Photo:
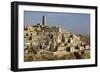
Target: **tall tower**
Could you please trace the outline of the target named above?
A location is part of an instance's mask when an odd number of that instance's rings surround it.
[[[42,26],[46,26],[47,22],[46,20],[46,16],[43,16],[42,19],[42,24],[41,22]]]

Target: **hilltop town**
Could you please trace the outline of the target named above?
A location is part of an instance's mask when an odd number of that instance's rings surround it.
[[[24,60],[25,62],[34,61],[42,61],[57,60],[67,60],[82,59],[89,59],[90,57],[90,44],[86,44],[88,43],[82,41],[80,38],[80,36],[77,36],[65,30],[60,27],[56,26],[51,26],[51,27],[48,25],[47,24],[46,18],[47,17],[43,16],[42,21],[41,23],[34,25],[24,26]]]

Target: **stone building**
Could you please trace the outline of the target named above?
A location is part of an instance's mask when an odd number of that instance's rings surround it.
[[[90,45],[86,45],[85,42],[81,41],[80,38],[80,37],[70,33],[70,32],[65,31],[61,28],[56,26],[49,27],[47,24],[47,21],[45,16],[42,17],[42,22],[35,25],[29,26],[25,26],[24,29],[24,49],[25,61],[30,61],[30,59],[27,59],[31,57],[29,56],[30,54],[32,58],[31,61],[47,60],[54,60],[69,59],[80,59],[78,58],[82,59],[83,57],[80,56],[83,56],[85,57],[84,58],[88,58],[84,56],[84,54],[85,51],[86,53],[88,49],[89,52],[90,48]]]

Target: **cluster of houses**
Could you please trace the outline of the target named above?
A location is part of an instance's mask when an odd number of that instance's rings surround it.
[[[66,31],[65,31],[59,27],[55,26],[50,27],[48,26],[47,25],[46,21],[45,16],[43,16],[42,23],[36,25],[30,26],[32,25],[26,26],[24,28],[24,61],[40,61],[55,60],[64,60],[68,59],[66,60],[70,59],[68,60],[73,59],[86,59],[90,58],[90,45],[86,44],[85,42],[81,41],[80,37],[72,34]]]

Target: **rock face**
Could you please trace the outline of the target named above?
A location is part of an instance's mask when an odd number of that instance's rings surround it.
[[[62,29],[59,27],[55,27],[57,26],[51,27],[47,26],[42,23],[42,25],[38,24],[39,25],[29,26],[25,26],[24,29],[24,60],[25,62],[30,61],[40,61],[55,60],[63,60],[78,59],[86,59],[90,58],[90,46],[84,42],[82,41],[81,41],[80,37],[72,34],[63,30],[62,32]]]

